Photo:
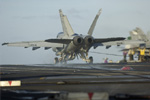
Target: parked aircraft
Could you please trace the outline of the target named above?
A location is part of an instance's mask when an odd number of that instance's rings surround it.
[[[141,41],[140,45],[139,43],[125,45],[125,49],[135,48],[139,48],[141,46],[145,46],[145,48],[150,49],[150,33],[147,33],[147,36],[143,31],[143,30],[137,27],[135,27],[137,28],[131,31],[130,32],[130,36],[129,38],[128,36],[129,40]]]
[[[69,60],[72,60],[79,56],[82,60],[91,63],[93,63],[93,57],[89,57],[88,59],[88,53],[91,47],[97,48],[99,46],[105,46],[109,45],[109,42],[116,41],[120,41],[126,39],[122,37],[106,38],[95,38],[92,36],[94,29],[96,25],[96,23],[100,15],[102,10],[100,9],[97,14],[87,34],[88,35],[83,35],[75,33],[74,32],[68,20],[66,15],[64,15],[61,9],[59,10],[61,22],[62,24],[63,32],[58,33],[57,38],[53,39],[48,39],[41,41],[34,41],[20,42],[8,43],[4,43],[1,45],[14,46],[29,48],[27,47],[33,47],[33,50],[35,50],[41,47],[45,47],[45,50],[52,48],[53,51],[56,52],[56,56],[60,56],[59,60],[57,57],[54,59],[55,63],[61,62],[65,62]],[[105,42],[106,44],[106,45],[104,44]]]

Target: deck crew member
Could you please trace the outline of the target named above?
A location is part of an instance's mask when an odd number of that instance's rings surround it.
[[[129,49],[128,56],[129,54],[129,61],[130,61],[134,60],[133,56],[135,53],[133,49]]]
[[[123,61],[126,62],[127,62],[126,57],[128,52],[127,51],[123,51],[123,57],[124,55]]]
[[[145,50],[147,49],[144,48],[140,48],[140,60],[142,63],[145,59],[144,58],[145,54]]]

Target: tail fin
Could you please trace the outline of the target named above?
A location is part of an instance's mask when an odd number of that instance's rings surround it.
[[[65,35],[70,36],[74,34],[74,32],[68,20],[66,15],[63,15],[61,8],[59,11],[62,25],[63,30],[64,34],[67,34]]]
[[[130,35],[132,39],[133,40],[137,40],[148,41],[148,38],[147,37],[142,30],[143,29],[141,29],[137,27],[135,30],[131,31],[130,30]]]
[[[96,25],[96,23],[101,13],[102,9],[100,9],[95,17],[95,18],[88,32],[88,35],[92,35],[95,27]]]

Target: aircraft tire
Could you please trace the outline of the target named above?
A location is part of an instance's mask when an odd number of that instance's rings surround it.
[[[89,61],[90,59],[89,64],[93,64],[93,57],[91,55],[89,58]]]
[[[54,63],[54,64],[58,64],[59,62],[58,58],[56,57],[55,56]]]

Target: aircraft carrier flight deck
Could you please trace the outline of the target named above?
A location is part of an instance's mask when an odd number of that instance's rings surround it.
[[[14,81],[18,80],[22,83],[21,84],[20,86],[12,86],[1,87],[2,95],[2,96],[6,95],[4,91],[14,90],[15,91],[20,91],[24,90],[29,91],[57,91],[78,92],[105,92],[112,96],[118,94],[142,95],[149,95],[150,93],[150,63],[131,63],[115,64],[111,63],[113,64],[69,64],[63,65],[59,64],[55,65],[51,64],[41,65],[2,65],[0,66],[1,70],[0,74],[1,78],[1,81]]]

